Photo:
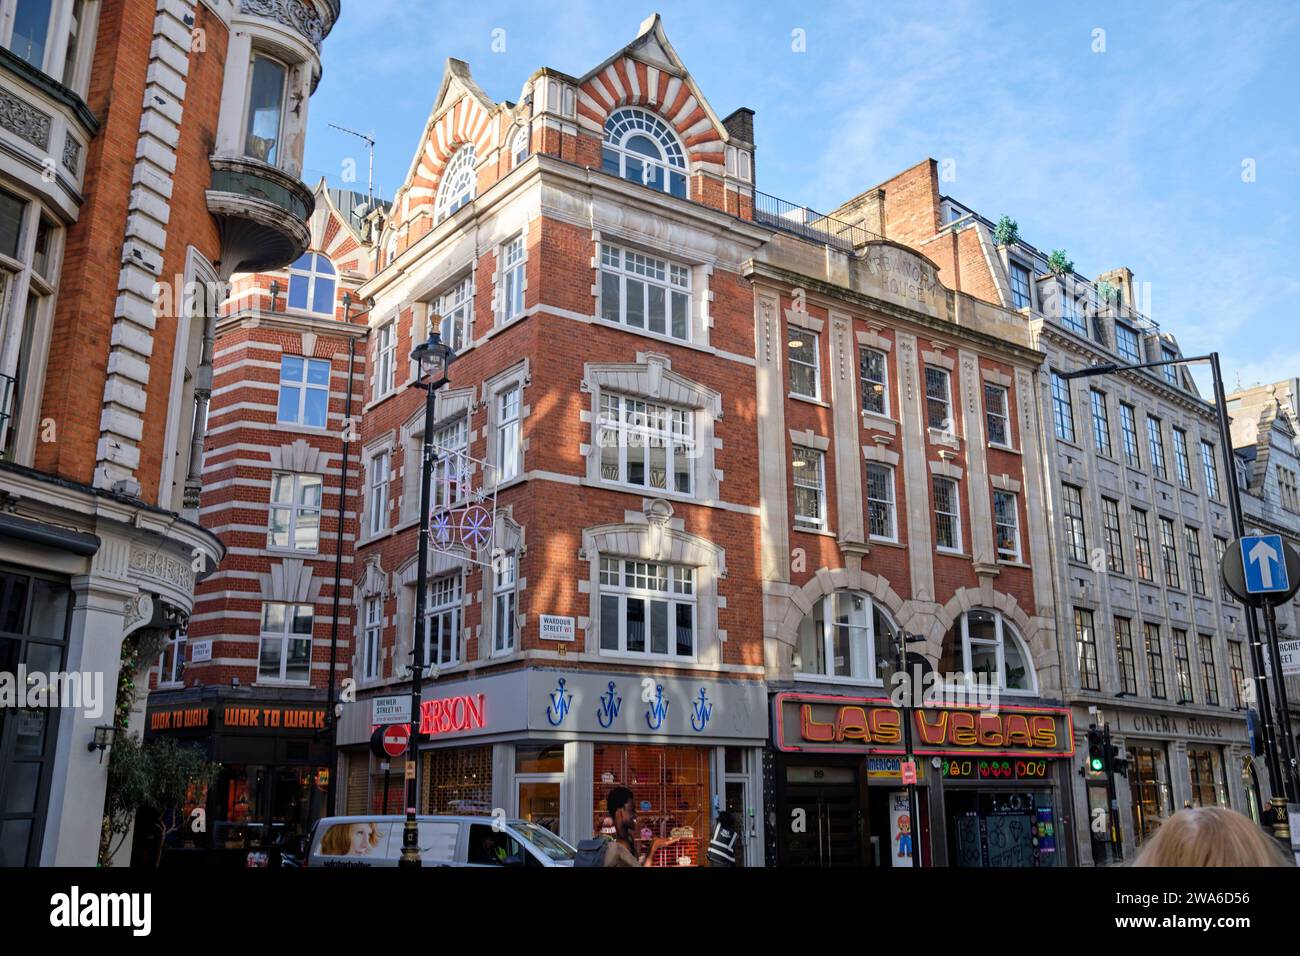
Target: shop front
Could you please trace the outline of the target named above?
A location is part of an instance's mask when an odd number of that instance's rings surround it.
[[[1115,795],[1118,808],[1118,828],[1101,828],[1090,835],[1080,834],[1080,857],[1098,864],[1118,859],[1131,859],[1145,840],[1174,812],[1185,807],[1216,806],[1231,808],[1258,819],[1260,800],[1245,716],[1237,713],[1178,712],[1109,706],[1097,715],[1076,707],[1081,742],[1088,724],[1108,723],[1113,744],[1127,761],[1127,774],[1115,776]],[[1076,782],[1079,804],[1088,807],[1091,816],[1106,807],[1106,775],[1089,770],[1084,752]]]
[[[499,809],[509,817],[535,821],[573,844],[601,830],[608,793],[619,786],[632,790],[638,813],[638,839],[673,839],[656,854],[656,865],[700,865],[718,809],[728,808],[744,823],[740,853],[747,865],[761,865],[763,821],[759,797],[762,747],[767,733],[762,682],[673,677],[632,672],[526,669],[464,681],[431,683],[423,693],[417,723],[420,734],[420,809],[423,813],[489,815]],[[396,812],[405,768],[404,757],[380,759],[366,745],[376,727],[409,719],[409,706],[397,696],[371,698],[346,705],[340,722],[341,770],[347,783],[339,811],[349,813],[381,812],[385,783],[390,794],[389,813]]]
[[[775,814],[768,838],[769,858],[783,866],[943,866],[982,867],[1067,865],[1062,795],[1069,792],[1064,780],[1074,746],[1069,710],[1042,706],[1004,706],[995,709],[935,708],[903,710],[886,699],[800,693],[774,694],[767,799]],[[916,779],[915,812],[903,775],[907,722],[911,727]]]
[[[276,866],[284,852],[298,854],[303,840],[324,811],[329,769],[329,747],[324,692],[285,689],[271,698],[235,687],[196,688],[151,694],[146,715],[145,742],[164,737],[198,749],[219,766],[216,778],[205,792],[194,792],[178,817],[162,821],[167,829],[161,860],[167,866]],[[150,861],[157,858],[159,831],[156,820],[137,820],[133,860]]]

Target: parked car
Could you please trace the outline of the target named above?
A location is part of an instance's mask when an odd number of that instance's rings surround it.
[[[417,817],[421,863],[425,866],[458,866],[541,867],[572,866],[576,852],[574,848],[547,829],[525,820],[504,820],[488,816],[422,816]],[[322,818],[313,829],[307,861],[307,867],[395,867],[401,856],[405,818],[401,816],[362,815]]]

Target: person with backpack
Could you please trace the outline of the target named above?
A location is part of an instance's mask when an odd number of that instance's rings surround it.
[[[710,866],[733,867],[737,866],[736,855],[736,847],[738,840],[738,826],[734,817],[729,811],[723,810],[719,812],[707,851],[707,858]]]
[[[636,831],[636,814],[635,799],[631,790],[625,787],[616,787],[608,793],[607,804],[608,819],[612,821],[615,834],[612,838],[605,834],[579,842],[574,867],[630,867],[653,866],[653,855],[660,847],[670,845],[678,841],[671,839],[655,838],[645,854],[638,854],[634,835]]]

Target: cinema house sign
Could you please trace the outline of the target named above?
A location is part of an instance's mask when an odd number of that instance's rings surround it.
[[[1072,718],[1067,709],[1002,705],[995,712],[971,708],[925,708],[911,711],[913,753],[923,756],[978,753],[987,756],[1067,757],[1074,753]],[[776,747],[783,751],[798,752],[900,754],[904,752],[904,712],[887,700],[790,693],[776,695]]]

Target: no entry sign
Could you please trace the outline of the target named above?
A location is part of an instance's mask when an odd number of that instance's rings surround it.
[[[372,735],[371,742],[371,750],[378,757],[396,758],[406,753],[409,746],[410,732],[409,724],[392,724],[376,728]]]

